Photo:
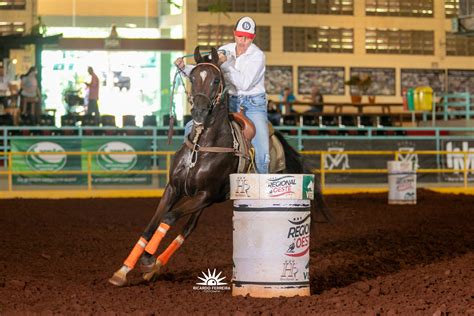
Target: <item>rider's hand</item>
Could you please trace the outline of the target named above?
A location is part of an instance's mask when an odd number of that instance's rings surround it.
[[[219,63],[221,64],[227,61],[227,59],[226,55],[220,52],[219,53]]]
[[[176,59],[174,63],[176,66],[182,70],[184,70],[185,65],[184,60],[184,59],[180,57]]]

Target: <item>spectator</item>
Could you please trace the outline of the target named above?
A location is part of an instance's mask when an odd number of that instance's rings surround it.
[[[280,96],[281,104],[279,108],[283,110],[283,114],[287,114],[294,113],[294,112],[291,106],[291,103],[295,101],[296,99],[293,93],[290,88],[291,87],[285,87],[281,95]]]
[[[311,95],[303,98],[311,100],[312,106],[307,112],[312,113],[322,113],[323,111],[324,103],[324,99],[322,94],[321,94],[319,89],[317,85],[313,85],[311,89]]]
[[[88,73],[89,73],[91,77],[91,81],[88,83],[86,83],[88,90],[86,93],[87,97],[87,114],[98,116],[99,116],[98,102],[99,92],[99,80],[92,67],[88,67]]]
[[[272,124],[273,125],[277,126],[280,125],[281,118],[281,114],[279,108],[275,102],[270,100],[268,102],[268,106],[267,110],[268,114],[268,119]]]
[[[27,73],[21,76],[21,114],[26,115],[30,115],[35,116],[40,114],[41,110],[40,106],[41,102],[41,95],[36,77],[37,73],[36,67],[32,66]]]

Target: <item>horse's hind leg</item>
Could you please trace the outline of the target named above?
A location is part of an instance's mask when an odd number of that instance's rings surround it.
[[[191,216],[183,229],[182,233],[178,235],[164,251],[160,254],[156,260],[154,268],[149,272],[144,274],[143,277],[145,280],[149,281],[158,273],[162,266],[165,266],[168,262],[171,256],[180,248],[184,241],[191,233],[194,229],[203,209],[200,209],[191,215]]]
[[[163,223],[158,227],[159,222],[164,214],[170,210],[178,200],[178,197],[175,193],[173,188],[168,185],[162,199],[161,199],[156,212],[149,224],[142,235],[133,248],[129,255],[120,269],[116,271],[109,281],[111,283],[118,286],[124,286],[127,282],[127,275],[135,266],[138,260],[143,254],[146,249],[152,256],[158,247],[161,240],[164,236],[169,228],[170,225]]]

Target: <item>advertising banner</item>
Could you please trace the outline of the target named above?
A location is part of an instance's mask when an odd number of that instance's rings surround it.
[[[80,151],[80,140],[49,140],[29,138],[30,139],[13,139],[11,142],[11,152],[15,152],[38,153],[33,155],[13,155],[12,160],[12,172],[19,172],[42,171],[51,172],[66,171],[70,170],[81,171],[81,159],[80,155],[74,155],[60,154],[66,152],[76,152]],[[21,174],[13,176],[13,184],[19,185],[28,184],[51,184],[55,185],[74,184],[80,184],[86,182],[86,177],[82,175],[64,174],[53,174]]]
[[[474,140],[468,140],[456,138],[444,138],[441,142],[441,146],[440,150],[446,151],[449,153],[441,155],[441,168],[453,170],[453,172],[442,174],[442,180],[449,182],[464,182],[464,169],[474,169]],[[470,183],[474,181],[474,171],[467,171],[467,179]],[[460,152],[473,152],[465,155]]]
[[[266,200],[270,199],[287,200],[299,199],[308,200],[314,199],[314,175],[306,174],[230,174],[231,192],[231,199],[259,200],[258,199]]]
[[[147,170],[151,170],[151,156],[147,155],[137,155],[136,151],[149,151],[151,146],[151,141],[144,139],[136,139],[118,138],[87,139],[82,139],[82,152],[104,152],[106,153],[92,155],[91,166],[91,171],[124,171]],[[151,184],[151,174],[103,174],[100,173],[92,175],[92,184]],[[87,170],[88,166],[87,155],[83,155],[82,160],[82,166],[83,170]]]
[[[387,155],[356,155],[346,153],[349,151],[392,151],[399,152],[399,161],[412,163],[417,169],[421,168],[426,169],[436,169],[440,164],[440,157],[437,155],[418,155],[413,151],[428,150],[436,150],[436,140],[375,139],[369,140],[365,139],[361,140],[347,139],[327,140],[319,139],[317,140],[305,141],[305,150],[315,150],[328,151],[329,153],[324,156],[324,165],[326,171],[330,171],[347,170],[347,173],[327,173],[325,177],[326,183],[351,183],[355,184],[360,183],[387,183],[387,173],[349,173],[353,169],[387,169],[387,161],[395,160],[395,154]],[[419,182],[438,182],[440,176],[437,174],[429,174],[421,173],[417,175]],[[313,169],[320,169],[320,158],[317,154],[316,156],[305,156],[306,163]]]

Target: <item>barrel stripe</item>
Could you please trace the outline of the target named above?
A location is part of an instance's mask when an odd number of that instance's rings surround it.
[[[291,285],[305,287],[309,286],[309,281],[295,282],[265,282],[247,281],[232,281],[233,284],[237,286],[248,285],[261,285],[276,286],[280,285],[284,286]]]
[[[234,211],[237,212],[308,212],[310,211],[310,207],[295,208],[285,207],[271,207],[259,208],[244,206],[237,206],[239,207],[234,207]]]

